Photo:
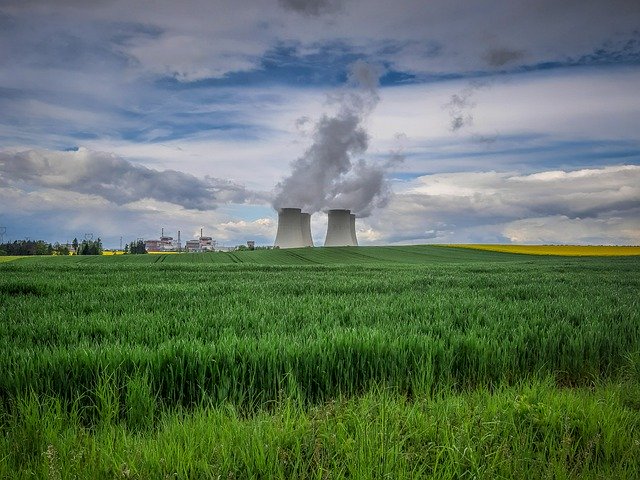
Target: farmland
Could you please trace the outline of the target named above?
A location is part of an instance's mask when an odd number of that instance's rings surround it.
[[[579,258],[530,256],[459,248],[419,246],[404,247],[336,248],[181,255],[25,258],[0,264],[0,420],[4,434],[0,440],[0,477],[158,478],[175,474],[179,478],[509,478],[547,474],[551,478],[632,478],[640,473],[640,439],[640,257]]]
[[[472,244],[464,245],[460,244],[453,247],[458,248],[468,248],[480,250],[510,253],[517,253],[533,255],[584,256],[635,256],[640,255],[640,246],[596,246],[574,245],[512,245]]]

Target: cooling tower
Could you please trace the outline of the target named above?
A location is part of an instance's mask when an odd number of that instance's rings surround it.
[[[302,227],[303,218],[301,213],[301,209],[297,208],[281,208],[278,213],[278,227],[274,247],[278,247],[282,249],[304,247],[305,243],[303,238]]]
[[[350,232],[353,246],[358,246],[358,242],[357,239],[355,226],[356,216],[355,214],[350,214]]]
[[[310,220],[311,214],[307,213],[301,213],[301,230],[303,243],[305,247],[313,247],[313,240],[311,235]]]
[[[355,237],[355,222],[354,225],[354,233],[352,236],[351,217],[350,210],[335,209],[328,212],[328,222],[327,233],[324,246],[348,246],[357,245],[354,243]]]

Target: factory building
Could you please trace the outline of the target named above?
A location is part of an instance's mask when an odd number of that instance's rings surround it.
[[[177,240],[170,236],[165,236],[164,233],[164,228],[163,228],[159,239],[150,239],[144,240],[145,248],[147,252],[175,252],[181,250],[180,231],[178,231],[178,235]]]
[[[188,252],[200,252],[215,251],[217,242],[211,237],[202,235],[202,228],[201,230],[201,234],[198,238],[186,241],[185,248]]]

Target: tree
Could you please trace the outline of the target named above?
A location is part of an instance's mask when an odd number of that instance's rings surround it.
[[[102,245],[101,240],[99,237],[96,241],[90,240],[83,240],[81,244],[79,244],[77,252],[78,255],[102,255]]]
[[[52,253],[53,247],[49,244],[41,240],[36,241],[30,240],[17,240],[12,243],[7,243],[0,246],[0,250],[3,250],[8,255],[48,255]]]
[[[149,253],[146,250],[145,246],[144,241],[140,240],[136,240],[138,241],[133,242],[135,241],[130,242],[129,247],[129,253],[134,254],[145,254]]]
[[[53,246],[52,250],[52,254],[57,255],[69,255],[69,249],[66,245],[56,242]]]

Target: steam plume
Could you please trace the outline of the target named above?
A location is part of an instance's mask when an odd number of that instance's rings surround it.
[[[323,209],[340,208],[350,209],[360,217],[368,216],[373,208],[385,205],[389,195],[384,166],[375,165],[357,157],[367,152],[369,137],[363,123],[379,102],[378,89],[378,80],[381,73],[377,67],[360,60],[350,66],[349,77],[350,89],[330,95],[330,102],[339,106],[336,115],[323,115],[313,127],[312,144],[301,157],[293,162],[291,174],[277,184],[273,206],[277,209],[289,206],[301,207],[305,211],[312,213]]]

